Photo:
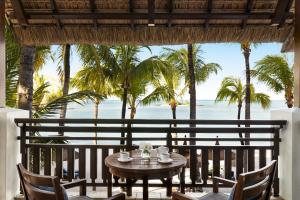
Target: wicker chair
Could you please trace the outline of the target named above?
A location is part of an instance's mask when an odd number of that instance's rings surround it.
[[[74,200],[92,200],[86,196],[86,180],[84,179],[74,181],[68,183],[60,184],[60,179],[55,176],[45,176],[34,174],[25,169],[22,164],[18,164],[17,167],[20,178],[22,188],[25,200],[67,200],[65,199]],[[69,198],[67,197],[65,189],[74,188],[72,187],[80,187],[80,196],[76,197]],[[107,199],[110,200],[125,200],[125,194],[119,194]]]
[[[198,199],[201,200],[246,200],[269,200],[271,195],[271,190],[277,165],[277,161],[273,160],[270,164],[256,171],[240,174],[237,182],[217,177],[213,177],[213,193],[210,193]],[[224,194],[218,192],[219,183],[223,184],[219,186],[229,186],[233,187],[231,194],[228,196]],[[186,195],[179,193],[174,193],[172,197],[173,200],[191,200],[194,198],[191,198]]]

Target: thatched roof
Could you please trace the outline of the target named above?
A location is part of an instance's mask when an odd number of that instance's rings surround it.
[[[146,44],[150,45],[190,43],[227,42],[240,42],[244,41],[261,42],[284,42],[293,30],[293,16],[294,11],[293,0],[112,0],[6,0],[6,13],[18,39],[24,44],[39,44],[90,43],[113,44]]]

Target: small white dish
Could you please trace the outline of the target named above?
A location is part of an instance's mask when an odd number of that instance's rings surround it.
[[[168,164],[173,162],[173,160],[174,159],[170,158],[163,160],[159,158],[158,161],[159,163],[164,164]]]
[[[120,162],[124,162],[123,163],[129,162],[133,160],[133,158],[129,157],[126,159],[122,159],[120,158],[116,159]]]

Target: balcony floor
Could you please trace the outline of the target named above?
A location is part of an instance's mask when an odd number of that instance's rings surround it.
[[[154,200],[170,200],[171,198],[166,196],[166,190],[163,188],[149,188],[149,199]],[[87,192],[89,197],[94,199],[97,200],[101,200],[106,198],[107,196],[106,188],[97,188],[94,192],[91,187],[88,187],[88,191]],[[126,199],[133,200],[142,200],[142,188],[138,187],[133,187],[133,195],[130,197],[126,197]],[[212,191],[212,188],[203,188],[203,192],[198,191],[194,192],[187,192],[186,194],[191,197],[195,198],[204,196],[207,193]],[[77,193],[78,195],[78,191],[72,190],[68,190],[68,194],[71,196],[76,196]],[[118,188],[113,188],[113,194],[117,194],[121,192],[122,191]],[[220,189],[220,192],[229,193],[231,189]],[[270,199],[273,200],[284,200],[281,198],[276,198],[274,197]],[[173,191],[176,192],[178,188],[173,188]]]

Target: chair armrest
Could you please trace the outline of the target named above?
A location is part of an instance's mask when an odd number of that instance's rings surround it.
[[[79,180],[78,180],[71,182],[61,184],[61,186],[65,188],[65,189],[69,189],[75,187],[80,186],[80,196],[85,196],[86,194],[86,181],[85,179],[81,179]]]
[[[124,193],[120,193],[120,194],[115,195],[107,199],[108,200],[125,200],[125,194]]]
[[[213,191],[214,193],[218,193],[219,184],[217,183],[221,183],[224,185],[222,186],[227,186],[232,187],[237,183],[234,181],[218,177],[213,177]]]
[[[187,196],[187,195],[177,192],[174,192],[172,195],[172,200],[192,200],[192,198]]]

